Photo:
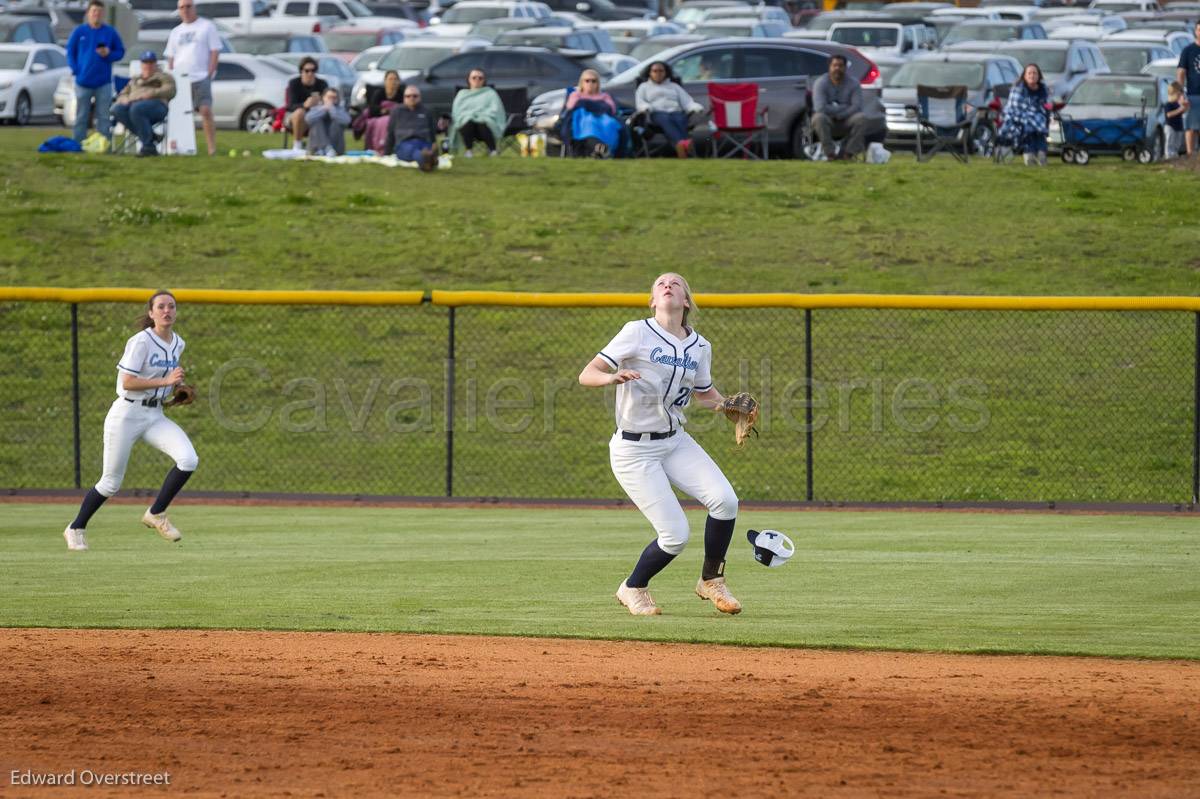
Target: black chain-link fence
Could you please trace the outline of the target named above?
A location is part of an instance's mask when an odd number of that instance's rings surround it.
[[[1195,501],[1198,318],[1196,313],[1172,311],[966,311],[754,308],[702,308],[694,323],[714,345],[714,379],[723,394],[748,389],[762,401],[761,436],[737,451],[725,419],[692,406],[688,428],[719,463],[744,499],[794,501],[976,501],[1189,503]],[[202,393],[196,406],[170,411],[194,440],[201,464],[188,490],[534,498],[622,498],[608,466],[607,442],[613,431],[612,390],[581,388],[576,375],[625,322],[646,312],[635,308],[228,305],[181,302],[178,329],[188,344],[182,363]],[[100,476],[103,419],[115,396],[116,364],[140,307],[133,304],[0,303],[0,326],[7,344],[0,356],[0,488],[68,488],[77,486],[71,309],[77,312],[79,485],[89,486]],[[156,488],[170,462],[141,443],[131,458],[125,488]]]

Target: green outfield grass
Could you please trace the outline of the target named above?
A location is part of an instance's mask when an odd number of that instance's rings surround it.
[[[74,507],[8,504],[0,516],[0,557],[6,565],[0,588],[0,626],[323,630],[554,636],[814,647],[1200,658],[1200,553],[1193,521],[1183,517],[744,511],[731,549],[727,574],[746,611],[738,617],[724,617],[691,593],[703,553],[698,539],[651,585],[665,615],[633,619],[611,597],[649,535],[643,518],[634,511],[588,510],[264,508],[178,505],[171,514],[186,536],[180,545],[166,544],[139,524],[140,506],[104,507],[89,528],[92,552],[68,553],[60,534]],[[797,542],[796,558],[781,569],[766,569],[751,561],[745,526],[782,528]],[[690,514],[694,529],[703,527],[701,514]]]

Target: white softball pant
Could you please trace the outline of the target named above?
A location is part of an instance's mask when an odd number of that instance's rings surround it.
[[[172,458],[180,471],[195,471],[198,465],[198,457],[186,433],[173,421],[166,417],[160,406],[152,408],[118,397],[107,414],[104,426],[103,474],[95,488],[103,496],[110,497],[117,493],[122,483],[133,444],[140,439]]]
[[[690,530],[684,511],[673,490],[673,486],[702,503],[714,519],[733,520],[738,513],[738,498],[729,482],[712,459],[686,431],[680,430],[674,437],[655,441],[650,440],[628,441],[616,432],[609,444],[612,471],[625,492],[651,523],[658,536],[658,544],[663,551],[673,555],[681,553],[689,540]]]

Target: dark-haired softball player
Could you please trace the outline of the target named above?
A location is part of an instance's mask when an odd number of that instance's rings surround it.
[[[85,529],[89,520],[104,502],[118,491],[123,480],[132,446],[140,438],[169,456],[176,462],[168,473],[154,503],[143,515],[142,522],[168,541],[180,541],[181,535],[166,516],[166,508],[197,467],[198,457],[186,433],[163,413],[162,404],[185,377],[179,365],[185,343],[173,330],[177,312],[175,297],[169,291],[158,291],[151,298],[136,325],[140,331],[127,340],[123,355],[117,365],[116,398],[107,415],[104,426],[103,475],[82,501],[77,518],[63,531],[69,550],[88,550]]]
[[[724,562],[736,521],[738,498],[718,466],[684,429],[684,410],[693,399],[702,407],[717,411],[724,400],[711,379],[711,345],[686,323],[696,308],[687,280],[671,272],[654,280],[650,304],[654,317],[628,322],[584,369],[579,377],[580,384],[597,387],[616,384],[616,430],[609,444],[611,466],[619,484],[651,523],[658,536],[645,547],[631,575],[617,588],[616,599],[634,615],[656,615],[661,612],[648,591],[648,582],[681,552],[689,540],[689,525],[672,485],[700,501],[710,511],[705,524],[703,570],[695,589],[698,596],[711,601],[722,613],[739,614],[742,605],[729,591],[724,578]]]

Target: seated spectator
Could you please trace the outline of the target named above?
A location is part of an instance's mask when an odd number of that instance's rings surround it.
[[[472,157],[474,144],[481,140],[487,147],[490,155],[497,156],[497,142],[502,138],[507,122],[507,115],[499,94],[492,88],[486,85],[486,74],[480,69],[472,69],[467,76],[468,88],[459,91],[454,98],[451,113],[451,123],[448,134],[449,146],[453,150],[457,139],[461,137],[466,157]]]
[[[119,94],[111,109],[111,116],[136,135],[140,143],[139,156],[157,156],[158,152],[153,127],[166,119],[168,112],[167,103],[176,95],[176,85],[172,76],[159,70],[155,51],[145,51],[140,58],[140,74],[129,81]]]
[[[635,98],[636,111],[649,115],[650,122],[662,130],[675,147],[678,158],[686,158],[692,142],[688,135],[688,114],[694,112],[701,112],[705,110],[680,85],[665,62],[656,61],[650,64],[647,73],[648,78],[637,87]]]
[[[287,124],[292,129],[294,149],[304,150],[303,142],[307,135],[306,115],[309,109],[319,104],[324,93],[328,87],[327,83],[317,76],[317,61],[311,57],[305,57],[299,64],[299,76],[291,79],[286,87],[285,102],[287,113]]]
[[[1049,121],[1047,107],[1049,96],[1039,65],[1030,62],[1025,68],[1011,90],[1008,102],[1003,112],[1003,121],[997,137],[1012,143],[1014,147],[1023,151],[1025,165],[1046,165],[1048,145],[1047,141]]]
[[[855,158],[866,149],[864,143],[867,120],[864,114],[861,87],[859,82],[847,76],[847,61],[845,56],[839,54],[829,57],[828,72],[817,79],[812,86],[813,107],[812,128],[820,143],[825,156],[829,160],[839,159],[848,160]],[[836,151],[835,142],[840,138],[846,139],[840,153]]]
[[[395,69],[385,73],[383,86],[370,89],[367,95],[367,104],[353,121],[352,125],[355,138],[363,138],[365,148],[380,153],[384,152],[389,114],[392,109],[403,104],[404,85]]]
[[[420,89],[409,86],[404,89],[403,104],[390,110],[385,153],[393,154],[401,161],[418,163],[423,171],[433,171],[437,163],[433,149],[435,136],[434,119],[422,103]]]
[[[307,152],[311,154],[324,155],[345,155],[345,130],[350,124],[349,113],[341,106],[339,92],[334,88],[327,88],[322,97],[321,104],[315,105],[306,112],[305,121],[308,128]]]
[[[624,127],[618,119],[615,101],[608,93],[601,91],[599,74],[595,70],[585,69],[581,74],[577,90],[568,93],[561,120],[564,145],[569,147],[573,154],[602,158],[607,158],[622,152],[626,132]]]

